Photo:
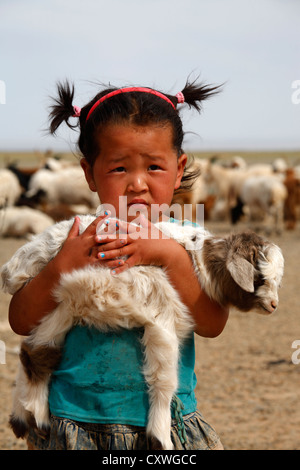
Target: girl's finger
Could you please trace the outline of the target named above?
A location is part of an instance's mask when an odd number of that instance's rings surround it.
[[[78,216],[75,216],[74,222],[70,230],[67,238],[74,238],[78,236],[79,235],[80,219]]]
[[[109,210],[104,213],[106,214],[101,215],[94,220],[85,230],[84,233],[88,235],[92,235],[96,233],[97,227],[99,224],[109,218],[110,214]]]
[[[101,266],[103,266],[113,270],[114,269],[118,269],[124,266],[125,261],[123,260],[108,260],[110,261],[103,262],[102,261]]]
[[[127,244],[131,243],[131,240],[122,238],[122,239],[116,238],[118,239],[102,236],[104,237],[98,236],[96,236],[95,239],[98,244],[99,242],[98,251],[107,251],[112,250],[123,247]]]
[[[140,228],[135,224],[130,222],[126,222],[121,220],[118,221],[119,229],[119,233],[122,235],[129,234],[137,231]]]
[[[115,266],[111,268],[111,274],[114,275],[112,276],[117,275],[127,270],[131,267],[135,265],[135,263],[134,256],[131,256],[131,257],[124,261],[123,261],[122,265],[118,266]]]
[[[102,239],[106,236],[108,236],[116,238],[119,230],[119,221],[115,219],[107,218],[106,219],[100,222],[97,226],[96,232],[97,236],[102,238]]]
[[[110,260],[123,257],[123,256],[127,256],[131,254],[131,250],[130,245],[126,245],[128,246],[121,246],[118,248],[110,250],[103,250],[98,252],[98,258],[101,260]]]

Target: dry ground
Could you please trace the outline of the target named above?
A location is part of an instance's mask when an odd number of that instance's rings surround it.
[[[290,359],[294,350],[290,347],[294,340],[300,340],[299,303],[300,285],[299,255],[300,247],[300,228],[293,232],[285,232],[282,236],[270,237],[281,246],[286,260],[286,270],[283,284],[280,294],[280,307],[273,316],[259,316],[233,312],[224,331],[218,338],[212,339],[197,338],[197,371],[198,383],[196,391],[199,409],[220,435],[226,450],[257,449],[273,450],[284,449],[300,449],[300,365],[294,365]],[[7,422],[11,406],[11,392],[16,372],[17,360],[16,350],[20,339],[10,331],[7,321],[7,313],[10,296],[0,292],[0,340],[6,344],[6,364],[0,364],[0,449],[25,449],[24,442],[16,440],[8,427]],[[0,239],[0,266],[10,257],[25,240]],[[225,224],[206,225],[219,233],[227,233],[231,228]]]

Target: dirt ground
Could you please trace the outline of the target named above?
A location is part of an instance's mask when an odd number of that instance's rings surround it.
[[[281,246],[286,262],[285,276],[280,294],[280,306],[277,312],[271,316],[261,316],[232,312],[225,330],[217,339],[196,338],[197,362],[196,370],[198,381],[196,392],[199,409],[205,417],[215,428],[222,440],[225,449],[234,450],[300,450],[300,365],[292,364],[292,343],[296,340],[300,340],[299,302],[300,280],[299,260],[300,244],[300,226],[295,231],[287,232],[280,236],[268,237]],[[5,364],[0,364],[0,450],[25,449],[25,442],[16,440],[7,423],[11,405],[11,395],[18,359],[17,352],[20,338],[11,332],[7,320],[7,313],[10,296],[0,292],[0,340],[6,347]],[[0,265],[7,261],[24,240],[0,239]],[[208,224],[207,227],[217,233],[227,233],[232,228],[224,224]]]

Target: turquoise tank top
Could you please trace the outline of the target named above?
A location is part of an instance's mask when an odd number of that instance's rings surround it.
[[[49,405],[51,413],[56,416],[72,419],[77,421],[108,424],[123,424],[141,426],[146,427],[149,407],[147,388],[142,371],[143,359],[143,350],[140,342],[143,332],[142,327],[130,330],[124,329],[102,333],[95,328],[76,326],[68,334],[65,340],[62,359],[58,369],[53,372],[49,392]],[[195,358],[194,333],[185,342],[181,350],[179,369],[179,387],[177,394],[184,406],[183,414],[187,414],[195,411],[197,405],[194,391],[196,384],[196,377],[194,372]]]

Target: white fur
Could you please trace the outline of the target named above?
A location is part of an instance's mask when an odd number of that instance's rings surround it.
[[[27,207],[18,207],[14,206],[12,207],[7,207],[1,210],[0,211],[0,236],[13,237],[28,237],[32,234],[38,234],[43,232],[47,228],[54,224],[54,220],[50,217],[41,211]]]
[[[118,328],[144,327],[143,343],[145,350],[144,375],[149,388],[150,411],[148,419],[147,432],[159,440],[164,449],[172,449],[170,434],[171,417],[170,412],[170,404],[178,384],[177,373],[179,349],[181,343],[193,330],[193,321],[186,306],[182,303],[176,290],[172,287],[164,270],[154,266],[136,266],[114,277],[109,270],[100,266],[94,267],[90,266],[61,276],[60,284],[54,292],[58,305],[56,309],[42,320],[40,324],[25,341],[32,346],[62,346],[66,334],[74,324],[92,325],[102,331]],[[2,269],[2,277],[5,290],[13,294],[29,280],[37,275],[50,259],[56,255],[70,230],[73,220],[56,224],[19,249],[13,257]],[[218,280],[209,278],[202,255],[202,248],[205,240],[214,238],[210,233],[199,227],[187,226],[183,227],[175,223],[162,222],[156,225],[163,233],[175,239],[189,250],[196,272],[204,289],[212,298],[216,295]],[[40,428],[48,424],[48,381],[37,386],[28,380],[21,366],[15,392],[13,415],[22,421],[26,421],[26,413],[31,412]],[[81,232],[95,219],[91,216],[81,216]],[[266,257],[264,267],[266,276],[274,274],[272,268],[268,271],[268,261]],[[278,269],[276,262],[272,267]],[[270,250],[271,263],[273,255]],[[281,281],[282,270],[279,275]]]
[[[250,215],[250,220],[255,218],[256,213],[261,210],[264,215],[264,222],[266,231],[273,230],[280,232],[283,230],[284,224],[284,207],[287,196],[287,190],[284,184],[277,175],[260,175],[256,176],[250,177],[244,182],[240,192],[240,198],[244,204],[248,207]]]
[[[99,206],[99,199],[96,193],[91,191],[90,190],[84,176],[84,174],[80,166],[71,166],[69,167],[63,167],[54,171],[43,169],[38,170],[31,178],[29,184],[29,188],[26,194],[27,197],[33,197],[41,190],[43,190],[45,194],[44,198],[46,203],[51,204],[57,204],[61,203],[70,204],[85,204],[92,208]]]
[[[22,189],[16,176],[10,170],[6,169],[0,169],[0,208],[5,207],[9,207],[14,205],[22,193]]]

